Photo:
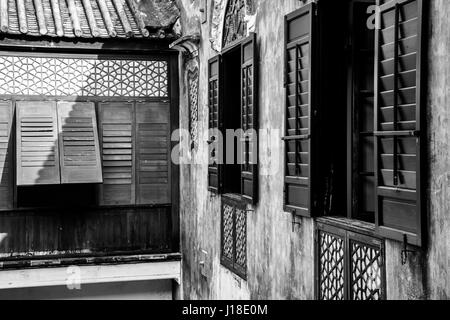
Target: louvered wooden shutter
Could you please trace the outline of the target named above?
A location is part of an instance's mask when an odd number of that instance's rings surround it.
[[[376,44],[376,101],[375,120],[376,126],[375,159],[377,176],[376,185],[376,216],[377,228],[382,236],[420,246],[422,242],[423,200],[421,172],[422,157],[424,149],[424,108],[423,82],[424,40],[424,9],[422,0],[381,1],[380,29],[377,33]]]
[[[211,135],[208,142],[209,146],[208,182],[209,190],[215,193],[220,193],[221,189],[221,174],[222,168],[218,160],[220,156],[218,136],[214,135],[214,131],[221,129],[220,100],[220,93],[219,89],[220,85],[220,79],[221,59],[219,55],[209,60],[208,67],[208,100],[209,122],[209,128]]]
[[[103,103],[99,104],[99,117],[100,135],[103,175],[103,183],[100,187],[99,198],[101,205],[123,205],[135,203],[135,186],[134,145],[134,108],[133,103]]]
[[[61,183],[64,184],[89,183],[102,183],[102,175],[98,137],[95,107],[94,103],[68,102],[58,102],[58,123],[60,135],[59,145],[60,149]]]
[[[171,204],[171,155],[170,120],[169,115],[170,107],[169,103],[155,102],[153,103],[136,103],[136,148],[137,184],[136,188],[137,198],[137,204]]]
[[[12,156],[13,149],[12,134],[12,124],[13,114],[12,103],[8,101],[0,101],[0,209],[11,209],[13,206],[13,170],[12,165],[13,161]]]
[[[241,101],[242,128],[244,132],[250,132],[257,133],[258,128],[257,89],[257,81],[256,34],[253,33],[241,43],[242,62],[241,71],[241,86],[242,90]],[[244,137],[242,152],[243,150],[243,156],[241,168],[241,185],[242,195],[244,199],[251,203],[257,203],[258,153],[258,137],[249,134]]]
[[[310,3],[285,18],[285,40],[286,44],[285,51],[286,120],[285,155],[284,210],[303,216],[311,216],[311,163],[311,140],[314,136],[311,119],[312,111],[314,83],[313,84],[314,68],[312,59],[314,55],[314,41],[316,18],[315,12],[316,4]]]
[[[17,123],[16,164],[17,186],[29,185],[52,184],[60,184],[60,174],[57,119],[56,106],[55,102],[29,102],[22,101],[16,103],[16,119]]]

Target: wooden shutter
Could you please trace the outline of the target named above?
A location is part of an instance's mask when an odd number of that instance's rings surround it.
[[[134,149],[134,107],[132,103],[118,103],[109,102],[99,104],[99,119],[101,148],[102,152],[103,183],[100,187],[99,198],[100,205],[123,205],[135,203],[135,182]]]
[[[171,204],[171,150],[170,127],[169,117],[170,107],[169,103],[155,102],[153,103],[136,103],[136,161],[137,173],[136,177],[137,181],[136,191],[137,195],[137,204]]]
[[[9,101],[0,101],[0,209],[12,209],[13,205],[13,180],[14,182],[12,165],[13,163],[12,153],[13,148],[12,135],[12,124],[13,114],[12,103]]]
[[[219,90],[220,84],[220,79],[221,59],[219,55],[209,60],[208,67],[208,100],[209,122],[209,130],[212,132],[208,142],[210,147],[209,154],[208,181],[209,191],[220,194],[222,181],[221,180],[221,174],[222,168],[218,160],[220,156],[219,139],[218,135],[214,135],[214,130],[220,130],[221,128],[220,99],[220,94]]]
[[[286,116],[285,157],[284,204],[285,210],[303,216],[311,217],[311,163],[311,149],[311,139],[314,135],[311,118],[313,106],[313,92],[314,88],[313,75],[314,40],[316,19],[316,3],[311,3],[285,17],[285,66]]]
[[[255,133],[258,130],[257,85],[256,33],[252,33],[249,37],[242,42],[241,47],[242,60],[241,73],[241,83],[242,93],[241,97],[242,127],[244,133],[253,129]],[[243,198],[249,202],[253,203],[257,203],[258,154],[258,136],[254,137],[250,135],[244,137],[243,146],[243,156],[241,170],[241,188]]]
[[[102,183],[102,175],[96,118],[95,107],[94,103],[68,102],[58,102],[58,123],[60,135],[59,145],[60,149],[61,183],[64,184],[89,183]]]
[[[422,0],[394,0],[381,2],[380,30],[376,34],[376,60],[375,109],[376,139],[375,145],[376,181],[376,222],[378,230],[382,236],[420,246],[422,243],[422,229],[425,210],[421,174],[421,167],[424,148],[424,114],[425,108],[423,91],[424,49],[424,9]]]
[[[52,184],[60,184],[60,174],[57,121],[56,104],[53,102],[42,102],[20,101],[16,105],[17,132],[16,137],[17,141],[16,146],[16,162],[17,186],[31,185]]]

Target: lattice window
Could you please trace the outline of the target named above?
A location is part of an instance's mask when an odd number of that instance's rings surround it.
[[[245,0],[229,0],[228,6],[226,10],[224,22],[223,35],[223,47],[225,47],[229,44],[246,36],[247,28],[245,20]]]
[[[320,232],[319,240],[320,246],[319,262],[320,278],[320,300],[343,300],[344,298],[344,252],[344,240],[332,234]]]
[[[324,300],[342,300],[346,299],[357,300],[380,300],[385,298],[385,271],[383,243],[378,239],[362,235],[339,228],[328,226],[324,227],[320,225],[318,232],[318,254],[317,261],[319,268],[319,299]]]
[[[166,61],[111,60],[79,58],[24,57],[18,56],[0,56],[0,95],[32,95],[55,96],[138,97],[168,97],[168,65]]]
[[[188,77],[187,75],[188,80],[189,100],[189,128],[191,140],[191,149],[195,149],[198,143],[197,139],[198,133],[198,99],[199,77],[198,68],[196,67],[193,69],[188,71]]]
[[[226,197],[222,197],[222,231],[221,229],[222,238],[221,263],[226,267],[240,276],[244,278],[246,277],[247,252],[247,223],[246,221],[247,217],[245,208],[236,200],[229,199]]]

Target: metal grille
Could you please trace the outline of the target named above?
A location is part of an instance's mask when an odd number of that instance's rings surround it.
[[[221,262],[223,265],[240,276],[244,278],[246,277],[247,252],[247,225],[246,221],[247,217],[245,208],[241,205],[239,201],[234,199],[230,200],[225,195],[222,199],[222,224],[221,235],[222,239]]]
[[[13,56],[0,56],[0,95],[32,95],[55,96],[85,96],[108,97],[166,97],[168,93],[168,65],[166,61],[111,60],[76,58],[31,57]]]
[[[320,232],[319,240],[320,242],[320,256],[319,260],[320,266],[320,300],[344,300],[344,276],[345,272],[344,267],[344,240],[336,236],[324,232]]]
[[[351,287],[353,300],[377,300],[381,299],[382,291],[382,257],[380,248],[376,248],[362,244],[362,243],[351,241],[351,264],[352,282]]]
[[[198,87],[199,77],[198,68],[196,67],[192,70],[188,70],[188,79],[189,97],[190,119],[189,126],[191,141],[191,149],[195,149],[197,146],[198,124]]]
[[[231,43],[244,37],[245,37],[247,30],[245,19],[245,0],[230,0],[227,7],[225,17],[223,37],[223,47],[224,47]]]

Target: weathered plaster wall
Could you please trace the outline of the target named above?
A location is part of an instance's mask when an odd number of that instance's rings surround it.
[[[207,165],[181,165],[181,234],[183,261],[183,283],[184,297],[192,299],[252,298],[285,299],[314,299],[314,220],[305,218],[292,232],[291,215],[282,210],[283,185],[281,131],[280,136],[260,141],[260,181],[259,188],[260,200],[254,212],[249,212],[247,221],[248,235],[247,251],[248,259],[248,280],[244,281],[220,265],[220,198],[207,192]],[[429,142],[428,150],[430,161],[427,195],[429,215],[429,249],[410,253],[406,265],[401,264],[402,243],[386,240],[386,278],[388,299],[448,298],[450,294],[450,190],[448,186],[450,181],[450,30],[449,26],[450,4],[448,0],[430,0],[430,22],[428,100]],[[264,129],[282,129],[284,97],[283,80],[283,16],[303,5],[299,0],[256,0],[256,31],[258,36],[260,79],[259,87],[260,127]],[[208,0],[208,23],[200,24],[200,0],[177,0],[182,7],[182,19],[184,34],[201,33],[202,39],[199,54],[200,67],[199,100],[199,133],[207,129],[207,60],[217,54],[210,47],[210,28],[214,0]],[[183,157],[195,163],[208,161],[206,137],[200,137],[198,150],[191,153],[187,142],[182,143]],[[187,88],[181,84],[181,128],[188,130]],[[180,80],[185,77],[181,69]],[[203,260],[206,267],[200,267]]]
[[[248,281],[244,281],[220,265],[220,198],[207,192],[207,167],[199,165],[183,165],[181,171],[181,236],[182,240],[184,297],[193,299],[226,298],[242,298],[309,299],[313,298],[313,221],[305,220],[292,231],[291,215],[283,212],[282,205],[283,192],[281,140],[278,136],[268,141],[260,141],[260,200],[255,211],[248,213],[247,228]],[[301,6],[299,0],[287,0],[283,1],[258,1],[256,7],[257,13],[256,28],[258,35],[260,79],[260,127],[264,129],[275,128],[281,130],[284,122],[281,109],[284,104],[283,71],[283,16]],[[207,129],[207,60],[217,54],[212,50],[209,39],[211,18],[213,10],[212,1],[208,1],[208,21],[198,29],[200,16],[199,6],[202,1],[182,0],[184,34],[201,31],[202,39],[200,51],[199,130]],[[206,137],[200,138],[198,150],[189,155],[187,144],[183,144],[184,157],[208,161]],[[188,112],[187,99],[182,98],[181,115],[181,128],[188,129]],[[205,261],[210,270],[209,277],[202,276],[200,262],[204,259],[201,250],[208,252]],[[187,88],[182,85],[182,93],[186,98]]]

